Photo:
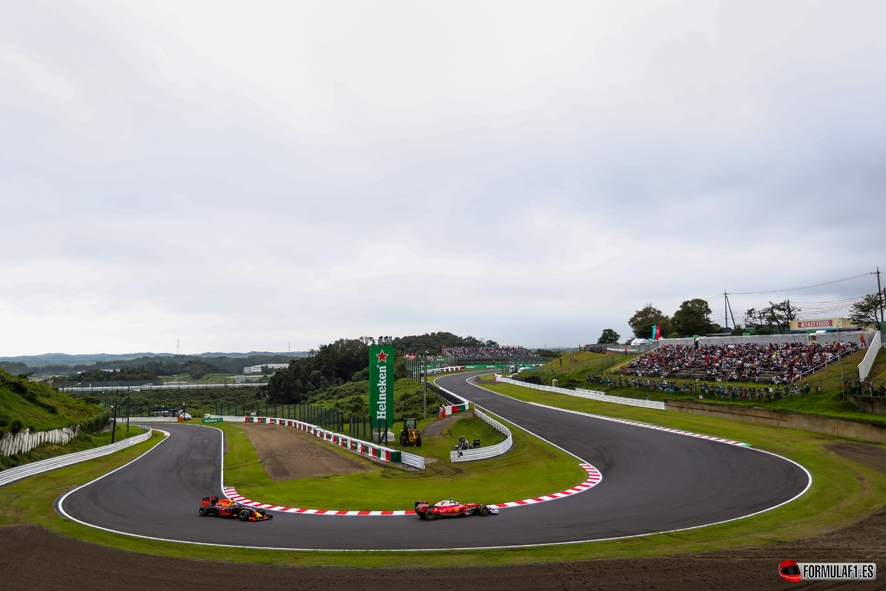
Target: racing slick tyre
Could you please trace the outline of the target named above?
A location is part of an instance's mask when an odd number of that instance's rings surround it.
[[[436,516],[432,510],[427,510],[424,515],[425,519],[429,521],[433,520]]]
[[[239,519],[243,521],[247,521],[249,517],[249,513],[251,513],[247,510],[241,510],[239,513]]]
[[[479,509],[479,514],[482,516],[488,516],[490,512],[489,509],[486,505],[482,505]]]
[[[202,516],[206,516],[207,514],[207,508],[203,506],[202,505],[199,509],[199,515]]]

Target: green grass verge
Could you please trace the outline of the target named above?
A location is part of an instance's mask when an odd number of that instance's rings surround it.
[[[101,418],[108,414],[105,410],[56,390],[43,383],[30,381],[25,377],[14,376],[0,367],[0,431],[15,430],[14,423],[20,423],[19,428],[41,431],[49,430],[93,422],[104,424]]]
[[[802,413],[876,424],[886,424],[886,415],[879,415],[858,410],[849,402],[843,399],[841,392],[837,391],[813,392],[796,396],[792,395],[775,400],[763,399],[722,398],[710,393],[704,395],[702,402],[715,404],[757,407],[773,410]],[[603,391],[610,395],[638,399],[647,399],[661,401],[668,399],[679,399],[699,401],[698,394],[690,393],[626,388],[615,386],[603,386],[596,384],[587,384],[578,387],[594,390]],[[708,382],[708,386],[742,387],[737,384]],[[662,380],[655,379],[650,381],[660,382]],[[667,380],[672,383],[678,380]],[[763,386],[756,384],[758,389]]]
[[[604,354],[580,351],[565,354],[559,358],[551,361],[540,367],[523,373],[523,375],[538,375],[549,386],[552,379],[557,379],[561,385],[573,381],[584,383],[587,375],[594,375],[604,372],[611,372],[641,355],[637,353],[624,354],[614,353],[608,353]]]
[[[294,507],[336,510],[412,510],[417,499],[426,499],[432,502],[449,497],[471,502],[492,503],[512,501],[561,491],[584,481],[587,475],[575,458],[512,426],[514,446],[509,453],[489,460],[452,464],[448,455],[462,433],[469,439],[492,440],[497,432],[479,418],[465,418],[449,427],[450,434],[423,438],[423,448],[409,448],[413,452],[419,452],[429,461],[424,471],[407,471],[373,462],[329,444],[318,443],[364,464],[370,470],[350,474],[298,479],[286,481],[274,481],[268,476],[246,434],[238,425],[218,423],[228,438],[228,452],[225,457],[224,479],[226,485],[235,487],[242,496],[265,503]]]
[[[844,358],[842,374],[840,363],[835,363],[799,382],[800,386],[808,383],[812,390],[809,394],[783,397],[777,400],[739,399],[721,398],[711,393],[705,394],[704,402],[719,404],[762,407],[767,409],[802,413],[877,424],[886,424],[886,416],[863,412],[857,409],[840,395],[841,375],[848,379],[855,379],[857,366],[866,353],[863,349]],[[614,396],[661,401],[668,399],[698,400],[698,393],[672,392],[620,386],[627,379],[639,379],[660,383],[662,378],[608,375],[610,371],[623,363],[615,363],[616,358],[621,359],[625,356],[578,353],[577,362],[569,364],[567,355],[564,361],[564,371],[551,374],[548,365],[545,373],[536,373],[548,386],[555,377],[561,387],[582,388],[602,391]],[[705,381],[708,387],[715,388],[720,385],[729,388],[769,388],[771,384]],[[876,386],[879,379],[886,380],[886,351],[881,350],[870,375],[884,374],[882,378],[873,377]],[[613,380],[613,385],[588,383],[586,377],[602,372]],[[677,390],[696,381],[671,378],[666,381],[678,385]],[[604,371],[593,364],[611,368]],[[532,375],[529,371],[523,375]],[[553,367],[557,369],[556,360]]]
[[[742,440],[798,461],[813,473],[814,481],[809,493],[792,503],[760,515],[723,524],[679,532],[610,541],[515,549],[430,552],[421,553],[421,565],[431,567],[570,561],[608,558],[668,555],[746,547],[788,541],[829,531],[850,524],[886,504],[886,476],[861,464],[843,458],[825,449],[824,445],[842,440],[834,437],[694,415],[673,414],[611,405],[539,392],[511,386],[498,385],[490,388],[519,398],[601,414],[645,421]],[[150,541],[107,533],[64,520],[55,513],[53,504],[60,494],[74,485],[84,483],[125,463],[158,441],[156,435],[151,441],[110,456],[29,479],[0,489],[0,525],[15,523],[36,523],[57,532],[87,541],[139,552],[170,557],[266,564],[377,567],[411,567],[417,564],[414,554],[398,552],[295,552],[221,548]]]
[[[877,356],[867,379],[873,382],[875,387],[878,387],[882,384],[886,384],[886,348],[881,348],[877,355]]]

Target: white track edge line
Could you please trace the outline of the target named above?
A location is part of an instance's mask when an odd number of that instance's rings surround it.
[[[175,540],[118,531],[82,522],[65,515],[70,519],[86,526],[116,534],[148,540],[201,546],[234,548],[250,550],[301,552],[331,552],[335,553],[364,552],[374,553],[385,552],[437,552],[528,548],[558,546],[621,540],[682,532],[718,525],[751,517],[776,509],[793,501],[806,493],[812,486],[812,476],[806,468],[797,462],[774,453],[750,447],[746,449],[775,456],[797,465],[807,474],[808,480],[806,488],[794,497],[774,506],[746,515],[708,524],[641,534],[596,539],[532,544],[446,548],[400,549],[334,549],[266,547]],[[469,384],[491,393],[522,402],[524,401],[491,391],[474,384]],[[65,497],[86,485],[66,493]],[[155,446],[133,462],[156,448]],[[574,457],[578,457],[573,453],[563,450]],[[114,471],[121,469],[126,466],[122,466]]]
[[[71,516],[64,510],[63,505],[65,499],[70,495],[120,470],[141,459],[161,445],[168,439],[171,433],[151,427],[147,427],[153,431],[157,431],[164,434],[164,438],[142,454],[132,460],[121,466],[73,489],[65,493],[56,501],[55,506],[56,512],[66,518],[90,527],[95,527],[101,529],[105,529],[81,521]]]

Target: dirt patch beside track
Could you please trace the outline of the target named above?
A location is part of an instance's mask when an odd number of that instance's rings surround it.
[[[472,416],[472,414],[468,415],[462,413],[458,413],[441,420],[435,421],[426,426],[422,432],[422,436],[437,436],[441,435],[446,427],[461,419]]]
[[[669,557],[505,566],[417,569],[314,567],[294,567],[208,562],[158,557],[124,551],[67,538],[34,525],[19,525],[0,528],[0,589],[14,591],[89,589],[93,591],[153,591],[162,590],[205,591],[358,589],[362,591],[446,591],[501,590],[515,591],[576,590],[654,590],[705,591],[709,590],[854,589],[868,590],[884,588],[882,579],[869,583],[818,582],[795,585],[781,580],[775,572],[779,563],[787,557],[805,561],[874,561],[882,565],[886,559],[882,541],[886,512],[881,512],[844,530],[792,543],[737,551]]]
[[[837,444],[825,445],[827,449],[842,456],[869,466],[881,472],[886,473],[886,448],[880,446],[858,443],[842,442]]]
[[[245,424],[240,426],[247,434],[269,476],[275,480],[284,480],[367,471],[368,467],[340,452],[330,449],[312,437],[289,427],[261,424]]]

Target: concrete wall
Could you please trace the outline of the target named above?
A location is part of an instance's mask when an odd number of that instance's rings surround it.
[[[674,338],[670,339],[664,338],[658,340],[659,346],[673,345],[674,346],[694,346],[694,340],[691,336],[687,338]]]
[[[877,414],[886,414],[886,398],[881,397],[861,396],[852,396],[846,395],[845,399],[852,403],[856,408],[865,412]]]
[[[811,415],[741,406],[716,404],[683,400],[668,400],[664,401],[666,410],[686,413],[703,415],[787,428],[823,433],[872,441],[886,444],[886,425],[882,425]]]
[[[53,430],[32,432],[28,428],[13,434],[8,432],[0,433],[0,456],[10,456],[26,452],[44,443],[50,443],[62,445],[67,444],[79,434],[79,426],[74,426]]]

